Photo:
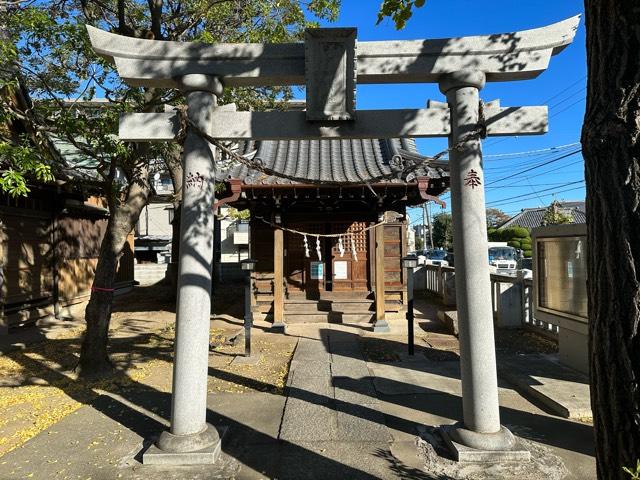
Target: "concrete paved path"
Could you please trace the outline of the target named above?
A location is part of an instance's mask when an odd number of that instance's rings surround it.
[[[292,361],[288,385],[288,395],[279,436],[283,441],[378,442],[383,443],[391,441],[382,415],[377,409],[378,399],[363,355],[357,342],[338,331],[330,331],[323,339],[302,338],[299,342]]]
[[[448,355],[442,361],[430,359],[433,349],[418,345],[414,359],[402,355],[395,361],[365,361],[363,344],[371,356],[371,344],[363,341],[363,331],[338,325],[292,328],[288,333],[298,339],[284,396],[254,391],[250,393],[215,393],[208,396],[208,421],[225,431],[222,458],[216,466],[170,468],[144,466],[139,463],[140,451],[167,425],[170,409],[170,394],[154,390],[123,390],[120,396],[104,395],[0,459],[0,479],[84,479],[101,480],[122,478],[139,480],[202,479],[393,479],[404,478],[423,479],[446,478],[434,471],[425,470],[425,461],[416,447],[417,436],[424,427],[453,423],[462,416],[458,362]],[[582,480],[595,478],[591,425],[552,416],[529,402],[506,383],[500,387],[501,420],[518,435],[540,450],[539,456],[555,459],[554,470],[562,475],[543,477]],[[379,346],[404,352],[403,336],[371,336]],[[556,463],[566,465],[566,471],[555,468]],[[211,368],[210,375],[223,374]],[[249,381],[238,375],[236,382]],[[497,475],[491,478],[514,478]]]

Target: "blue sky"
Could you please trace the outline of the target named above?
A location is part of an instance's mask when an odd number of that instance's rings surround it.
[[[578,150],[579,146],[568,146],[552,151],[523,155],[491,156],[532,151],[579,143],[581,126],[585,107],[586,81],[585,28],[582,20],[573,44],[552,59],[548,70],[536,79],[524,81],[488,83],[481,95],[482,100],[489,101],[499,98],[503,106],[549,105],[549,132],[543,136],[520,137],[493,137],[484,141],[486,190],[487,206],[499,208],[509,214],[515,214],[523,208],[547,205],[555,198],[559,200],[583,200],[585,195],[583,162],[580,153],[557,159]],[[357,26],[359,41],[377,40],[436,38],[507,32],[543,26],[583,12],[582,0],[564,0],[557,2],[546,0],[494,0],[486,2],[467,0],[428,0],[423,8],[416,10],[404,30],[397,31],[389,19],[375,26],[379,2],[374,0],[343,0],[342,14],[337,22],[326,26]],[[357,109],[423,108],[428,99],[444,100],[435,84],[404,84],[400,85],[360,85],[357,91]],[[446,139],[420,139],[417,144],[423,154],[434,154],[446,147]],[[413,221],[421,217],[416,209],[409,212]],[[551,160],[555,160],[547,166],[536,166]]]

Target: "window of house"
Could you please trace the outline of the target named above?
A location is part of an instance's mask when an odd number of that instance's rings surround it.
[[[587,300],[586,281],[587,277],[586,254],[586,238],[582,236],[574,237],[545,238],[537,240],[538,262],[538,307],[553,311],[587,319]]]

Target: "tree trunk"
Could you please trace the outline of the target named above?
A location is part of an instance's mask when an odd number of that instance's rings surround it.
[[[171,256],[171,261],[166,275],[166,279],[171,287],[171,299],[175,301],[177,297],[178,263],[180,239],[180,225],[182,198],[183,171],[182,164],[182,148],[175,148],[172,156],[167,157],[166,164],[170,173],[174,190],[173,204],[174,214],[172,225]]]
[[[113,291],[119,258],[130,230],[128,221],[122,218],[119,211],[109,218],[104,238],[102,242],[94,277],[90,299],[85,312],[85,317],[87,328],[82,345],[79,366],[80,374],[88,376],[102,374],[111,370],[112,366],[107,353],[108,333],[114,295]]]
[[[78,368],[79,374],[83,376],[94,376],[103,374],[111,371],[113,367],[107,354],[108,333],[112,310],[115,279],[119,258],[128,236],[137,222],[142,210],[147,203],[151,191],[148,179],[148,165],[142,161],[135,170],[135,179],[131,181],[126,201],[112,208],[104,238],[102,242],[91,293],[90,299],[85,312],[86,330],[83,340]]]
[[[587,36],[588,78],[587,109],[582,134],[582,140],[587,190],[589,333],[591,392],[598,474],[599,479],[630,479],[621,467],[635,467],[640,451],[640,278],[640,104],[640,6],[635,0],[585,0]]]

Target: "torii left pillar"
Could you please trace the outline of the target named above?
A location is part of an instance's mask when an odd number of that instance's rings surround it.
[[[211,464],[215,462],[221,450],[220,436],[217,430],[206,422],[208,365],[213,256],[215,167],[212,147],[190,127],[184,145],[183,162],[184,172],[182,210],[181,217],[177,306],[170,431],[162,432],[157,442],[143,456],[143,463],[183,465],[194,464]],[[207,132],[210,128],[218,97],[223,93],[223,85],[217,77],[190,73],[178,79],[179,87],[186,97],[188,119],[201,130]]]

